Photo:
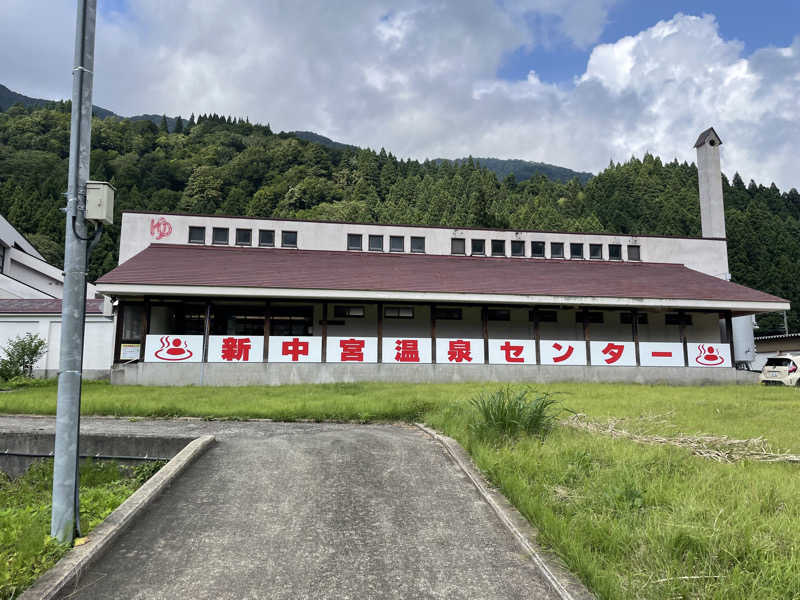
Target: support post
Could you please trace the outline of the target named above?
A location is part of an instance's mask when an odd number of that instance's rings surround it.
[[[322,347],[321,354],[322,352],[321,360],[322,364],[327,362],[328,316],[328,303],[323,301],[322,308]]]
[[[383,340],[383,318],[384,306],[382,302],[377,303],[377,312],[378,310],[377,319],[377,361],[379,364],[383,362],[382,350]]]
[[[532,315],[535,345],[535,359],[537,365],[541,364],[540,337],[540,329],[539,314],[538,310],[535,306],[531,309],[532,311]]]
[[[430,306],[430,318],[431,340],[431,359],[433,365],[437,362],[436,347],[436,322],[435,313],[436,307],[433,303]]]
[[[587,363],[587,365],[591,366],[591,360],[590,343],[591,339],[590,332],[590,323],[589,312],[585,307],[582,312],[583,316],[583,329],[585,344],[585,348]]]
[[[143,300],[143,316],[141,326],[141,336],[140,357],[140,361],[144,362],[145,355],[147,336],[150,330],[150,315],[151,307],[149,299],[146,296]]]
[[[210,332],[211,316],[211,302],[206,302],[206,307],[204,320],[203,347],[203,362],[206,363],[208,362],[209,343]]]
[[[124,310],[124,303],[119,300],[117,307],[115,330],[114,353],[114,363],[119,363],[120,359],[121,347],[123,330]]]
[[[688,342],[686,334],[686,323],[687,319],[685,311],[678,311],[679,327],[679,333],[683,347],[684,364],[685,368],[689,366],[688,357]]]
[[[489,345],[488,322],[488,306],[482,306],[481,309],[482,326],[482,330],[484,346],[484,363],[487,364],[489,363]]]
[[[51,535],[61,543],[70,543],[79,531],[79,503],[78,468],[82,363],[85,309],[87,254],[87,229],[85,217],[85,189],[89,174],[93,70],[96,13],[96,0],[78,0],[73,78],[65,237],[64,276],[56,423],[52,499]]]
[[[268,299],[265,306],[264,334],[263,351],[263,362],[268,362],[269,354],[269,341],[271,325],[271,304]]]
[[[639,340],[639,327],[638,329],[639,314],[638,310],[635,309],[631,311],[632,321],[632,336],[635,346],[635,350],[636,366],[641,366],[641,362]]]
[[[734,343],[733,337],[732,316],[732,311],[725,311],[724,315],[726,336],[728,345],[730,346],[731,364],[735,369],[736,363],[736,359]]]

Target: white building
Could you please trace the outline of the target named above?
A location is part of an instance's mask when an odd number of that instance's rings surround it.
[[[789,309],[785,300],[729,282],[719,161],[719,137],[709,128],[696,140],[704,238],[689,238],[342,223],[130,212],[123,213],[118,267],[97,281],[99,291],[119,300],[112,381],[124,383],[183,384],[239,384],[373,380],[436,381],[486,380],[745,381],[747,375],[734,370],[733,318]]]
[[[36,376],[54,377],[58,374],[60,339],[61,303],[63,284],[63,274],[60,268],[48,264],[37,250],[4,218],[0,215],[0,348],[4,347],[11,339],[33,333],[45,340],[47,344],[46,354],[35,366],[34,372]],[[114,328],[110,305],[98,298],[96,287],[92,284],[87,284],[87,312],[84,355],[84,376],[88,378],[107,377],[111,368]]]

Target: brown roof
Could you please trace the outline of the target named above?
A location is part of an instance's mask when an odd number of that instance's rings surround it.
[[[62,308],[62,301],[59,299],[0,299],[0,314],[61,314]],[[102,314],[103,299],[90,299],[86,301],[86,310],[87,314]]]
[[[694,146],[696,148],[704,145],[709,138],[716,138],[717,143],[721,145],[722,141],[721,140],[713,128],[711,127],[701,133],[698,138]]]
[[[99,279],[96,284],[161,285],[416,292],[586,297],[652,298],[761,302],[788,302],[777,297],[692,270],[677,264],[478,257],[250,248],[153,244]]]

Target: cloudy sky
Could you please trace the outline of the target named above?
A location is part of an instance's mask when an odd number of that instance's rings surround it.
[[[94,102],[123,115],[160,112],[171,115],[210,112],[236,115],[271,124],[274,130],[311,130],[345,143],[386,149],[403,158],[491,156],[542,161],[595,172],[616,161],[650,152],[667,159],[694,159],[693,144],[699,132],[712,124],[723,140],[723,171],[766,184],[774,181],[783,189],[800,186],[797,153],[800,142],[800,3],[793,0],[752,1],[522,0],[441,0],[396,2],[385,0],[98,0]],[[2,0],[0,7],[0,83],[27,95],[49,98],[70,96],[75,14],[75,0]]]

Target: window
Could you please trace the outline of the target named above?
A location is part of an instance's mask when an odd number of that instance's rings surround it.
[[[398,307],[388,306],[384,308],[384,318],[409,319],[414,319],[414,307]]]
[[[471,239],[471,255],[485,255],[485,240],[479,239]]]
[[[275,234],[274,230],[259,230],[259,246],[266,247],[273,247],[275,242]]]
[[[667,313],[665,316],[665,325],[681,325],[681,316],[683,316],[683,324],[692,326],[693,322],[692,319],[692,315],[686,314],[681,315],[678,313]]]
[[[559,242],[551,242],[550,247],[550,254],[551,258],[564,258],[564,244]]]
[[[622,260],[622,256],[621,245],[617,244],[609,244],[609,260]]]
[[[416,237],[412,236],[410,239],[410,247],[412,253],[425,253],[425,237]]]
[[[621,312],[620,315],[620,323],[624,325],[630,325],[633,321],[632,317],[632,313],[628,312]],[[638,324],[648,324],[648,313],[638,313]]]
[[[370,251],[383,252],[384,239],[382,235],[369,235],[368,242],[368,248]]]
[[[536,310],[536,316],[539,323],[552,322],[557,322],[557,310]],[[534,311],[530,311],[529,318],[530,322],[534,320]]]
[[[570,243],[570,257],[574,259],[583,259],[583,243]]]
[[[214,227],[212,231],[212,243],[220,245],[227,245],[229,240],[229,230],[226,228],[220,228]]]
[[[390,252],[405,252],[404,240],[404,236],[390,236]]]
[[[297,231],[283,231],[282,234],[281,247],[290,247],[297,248]]]
[[[515,257],[524,257],[525,253],[524,242],[519,240],[512,240],[511,243],[511,255]]]
[[[434,319],[439,320],[462,320],[462,308],[439,307],[435,307],[434,314]]]
[[[365,315],[365,311],[364,306],[348,306],[334,305],[334,318],[344,318],[348,317],[353,318],[363,318]]]
[[[505,240],[491,240],[491,250],[492,256],[505,256]]]
[[[545,242],[541,241],[531,241],[531,257],[545,257]]]
[[[314,306],[272,306],[270,309],[270,335],[279,336],[296,336],[313,335],[313,318]]]
[[[487,319],[493,321],[510,321],[510,309],[487,309]]]
[[[188,242],[195,244],[205,244],[205,227],[193,226],[189,226],[189,233]]]
[[[584,314],[587,315],[589,324],[590,323],[600,324],[604,323],[604,312],[594,311],[587,312],[579,311],[575,312],[576,319],[576,323],[583,323],[584,319]]]
[[[239,305],[221,302],[212,305],[210,331],[211,335],[241,335],[264,336],[265,310],[263,303],[253,304],[247,303]]]
[[[347,234],[347,250],[362,250],[362,234]]]
[[[590,252],[590,259],[603,259],[602,244],[589,244]]]
[[[458,255],[465,255],[466,253],[465,239],[461,238],[451,238],[451,254]]]
[[[627,250],[628,260],[633,261],[641,261],[640,254],[640,245],[628,245]]]
[[[248,229],[236,229],[236,245],[251,246],[252,242],[252,231]]]

